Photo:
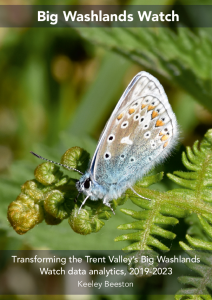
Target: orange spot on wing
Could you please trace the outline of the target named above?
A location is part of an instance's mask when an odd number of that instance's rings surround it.
[[[155,107],[156,106],[149,105],[147,110],[149,111],[154,109]]]
[[[153,119],[158,116],[158,113],[155,111],[153,111],[152,114],[152,119]]]
[[[130,108],[128,112],[129,112],[130,115],[134,113],[135,111],[135,109],[134,108]]]
[[[123,117],[123,113],[121,113],[117,118],[117,120],[119,120]]]
[[[161,139],[161,141],[165,141],[170,137],[167,135],[163,135]]]
[[[142,104],[141,109],[145,108],[147,105],[148,104]]]
[[[159,136],[162,136],[163,134],[162,130],[159,134]]]
[[[165,148],[168,144],[168,140],[163,146]]]
[[[164,125],[165,124],[161,121],[163,120],[157,120],[156,125],[156,127],[159,127]]]

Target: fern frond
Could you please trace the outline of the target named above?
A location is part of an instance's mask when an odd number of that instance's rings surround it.
[[[182,289],[177,293],[180,295],[197,295],[201,296],[200,299],[210,299],[209,289],[212,290],[212,265],[211,252],[208,253],[200,251],[194,250],[186,244],[180,241],[181,248],[182,247],[190,257],[194,258],[196,257],[200,259],[200,262],[186,263],[187,267],[195,272],[194,276],[183,276],[179,278],[179,282],[185,285],[190,286]],[[192,239],[190,236],[186,236],[187,239],[190,245],[198,246],[197,248],[207,249],[206,245],[201,241],[196,239]],[[177,297],[176,299],[182,299]]]
[[[189,226],[188,231],[187,229],[187,234],[193,237],[198,238],[202,240],[209,241],[209,240],[203,229],[201,225],[200,220],[196,214],[191,214],[191,215],[185,218],[185,224],[186,222]]]
[[[128,210],[130,209],[120,210],[124,213],[129,215],[138,221],[119,226],[118,228],[124,230],[132,229],[137,231],[131,233],[127,233],[116,238],[115,241],[129,241],[132,243],[123,249],[128,250],[146,250],[154,247],[165,251],[170,249],[158,239],[174,239],[176,236],[165,228],[169,225],[174,225],[178,223],[178,218],[184,218],[194,213],[206,218],[210,220],[212,215],[211,196],[212,174],[212,130],[208,130],[198,150],[198,142],[194,142],[193,151],[187,146],[187,155],[183,154],[183,163],[191,171],[187,172],[178,171],[173,174],[168,174],[168,177],[185,188],[183,189],[175,189],[164,193],[146,189],[142,187],[142,181],[134,187],[137,193],[152,200],[150,201],[142,199],[135,195],[131,190],[126,192],[134,204],[141,208],[141,211]],[[201,245],[200,249],[212,249],[212,242],[205,240]],[[200,218],[201,222],[205,224],[205,227],[209,230],[203,218]],[[147,186],[148,178],[145,178],[145,187]],[[191,238],[193,243],[196,244],[194,238]],[[151,177],[151,185],[153,182],[153,177]]]
[[[167,176],[176,183],[182,186],[187,188],[189,190],[183,190],[188,194],[193,195],[196,199],[196,201],[201,200],[212,203],[212,163],[211,165],[212,159],[212,130],[209,130],[206,134],[200,146],[200,150],[198,150],[197,145],[198,145],[198,141],[193,145],[193,152],[190,147],[186,147],[186,155],[183,151],[182,159],[183,165],[192,172],[185,172],[177,171],[172,174],[168,174]],[[194,190],[193,194],[190,190]]]
[[[134,242],[122,250],[151,250],[151,247],[155,247],[161,250],[169,250],[169,248],[161,242],[160,243],[159,238],[166,238],[171,240],[175,238],[175,234],[167,230],[162,228],[163,226],[174,225],[178,224],[178,219],[173,217],[169,217],[164,215],[160,212],[160,206],[157,201],[151,201],[151,203],[147,200],[141,201],[137,198],[134,198],[131,194],[131,201],[143,209],[140,211],[136,211],[128,209],[121,209],[122,212],[130,216],[138,221],[131,223],[125,224],[118,226],[118,229],[126,230],[130,229],[133,230],[137,230],[136,232],[124,234],[116,238],[115,241],[130,241]],[[163,211],[165,213],[165,206]],[[170,213],[170,207],[169,210]]]
[[[152,247],[162,250],[170,250],[167,246],[158,239],[167,239],[172,240],[175,238],[175,234],[165,228],[168,226],[175,226],[178,222],[178,217],[185,215],[185,211],[180,208],[173,205],[165,205],[163,197],[165,193],[161,193],[154,191],[149,190],[151,196],[154,192],[154,200],[150,201],[142,199],[137,196],[130,190],[128,190],[127,193],[131,200],[134,204],[141,208],[141,210],[137,211],[129,209],[120,209],[123,213],[128,215],[137,220],[139,220],[131,223],[120,225],[117,229],[126,230],[137,230],[136,232],[124,234],[116,238],[115,241],[129,241],[133,243],[128,246],[122,249],[125,250],[152,250]],[[138,193],[152,199],[153,198],[145,194],[140,192],[143,186],[147,187],[153,183],[157,182],[162,179],[162,173],[154,175],[145,178],[136,184],[135,188]]]
[[[187,245],[180,241],[180,246],[185,250],[190,257],[194,257],[195,255],[200,258],[201,262],[199,263],[186,263],[187,267],[193,271],[199,276],[183,276],[179,278],[179,281],[187,287],[180,290],[176,299],[212,299],[209,294],[212,290],[212,264],[211,253],[199,252],[193,249],[212,250],[212,237],[211,214],[208,213],[204,214],[192,214],[186,218],[186,222],[190,225],[186,238],[189,245]],[[212,130],[209,130],[206,134],[198,150],[198,141],[194,143],[193,149],[187,146],[186,155],[184,152],[182,160],[185,166],[191,172],[174,172],[174,175],[168,174],[169,178],[180,185],[188,189],[184,189],[185,195],[191,197],[193,194],[193,199],[195,199],[196,203],[208,203],[211,207],[212,197],[212,137]],[[192,295],[200,295],[198,296],[190,296]]]
[[[179,282],[189,287],[183,288],[177,293],[183,295],[188,295],[192,294],[197,295],[201,295],[199,299],[212,299],[209,294],[212,290],[212,247],[212,227],[203,216],[198,216],[199,221],[206,236],[211,242],[196,238],[194,238],[187,234],[186,237],[189,245],[188,245],[180,241],[180,245],[184,251],[185,250],[190,257],[198,257],[201,261],[198,263],[186,263],[188,268],[195,272],[199,276],[183,276],[179,278]],[[202,252],[193,249],[211,250],[209,252],[201,251]],[[181,299],[180,297],[175,299]]]

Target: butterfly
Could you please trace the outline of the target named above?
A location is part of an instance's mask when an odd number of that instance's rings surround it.
[[[78,191],[86,196],[81,205],[79,212],[89,197],[93,201],[103,199],[103,204],[111,208],[110,201],[118,198],[129,188],[140,197],[146,199],[151,200],[136,193],[133,187],[136,181],[140,179],[151,169],[157,164],[163,161],[170,153],[177,142],[179,133],[177,121],[170,105],[166,94],[163,87],[157,79],[149,73],[142,71],[135,76],[127,87],[117,104],[102,133],[90,164],[87,170],[76,183],[76,187]],[[40,158],[42,157],[32,153]]]

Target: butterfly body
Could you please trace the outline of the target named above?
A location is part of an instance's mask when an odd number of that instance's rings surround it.
[[[162,161],[168,155],[178,139],[178,128],[176,118],[172,110],[165,92],[162,86],[158,80],[147,72],[140,72],[135,76],[126,89],[116,106],[102,133],[95,152],[89,167],[85,174],[79,180],[76,185],[79,192],[83,192],[87,197],[93,200],[103,199],[103,203],[108,206],[110,201],[119,197],[125,192],[127,188],[132,188],[136,181],[141,178],[156,164]]]

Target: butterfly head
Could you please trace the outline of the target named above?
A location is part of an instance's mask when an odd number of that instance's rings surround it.
[[[95,200],[102,199],[106,193],[106,192],[103,187],[96,182],[90,172],[88,170],[76,183],[76,187],[79,192],[79,193],[83,193],[86,196],[90,196],[88,197],[92,200]]]
[[[89,174],[90,173],[85,173],[80,179],[80,180],[76,182],[76,187],[78,191],[83,193],[87,195],[91,194],[92,186],[93,185],[92,182],[91,178]]]

